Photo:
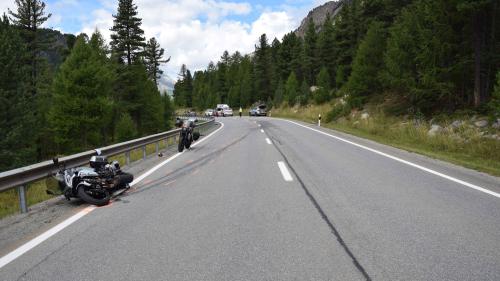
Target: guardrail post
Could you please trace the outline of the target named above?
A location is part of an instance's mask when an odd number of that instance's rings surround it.
[[[156,142],[155,145],[156,150],[156,154],[160,153],[159,152],[159,142]]]
[[[143,153],[143,159],[145,160],[147,157],[146,146],[144,146],[142,147]]]
[[[130,151],[126,151],[128,152],[125,152],[126,161],[126,165],[129,166],[130,164]]]
[[[21,213],[27,213],[28,211],[28,207],[27,198],[26,194],[27,194],[26,186],[24,185],[18,187],[19,204]]]

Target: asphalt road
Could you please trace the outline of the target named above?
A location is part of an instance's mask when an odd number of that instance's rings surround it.
[[[283,120],[264,118],[236,118],[219,119],[225,127],[191,150],[181,154],[148,176],[129,193],[120,197],[109,206],[97,208],[0,269],[0,280],[500,280],[500,198],[451,180],[456,179],[496,192],[500,192],[500,179],[357,138],[330,131],[325,132],[449,176],[445,178],[352,144]]]

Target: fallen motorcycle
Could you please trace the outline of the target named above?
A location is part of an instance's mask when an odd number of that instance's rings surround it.
[[[133,181],[133,175],[122,171],[118,162],[116,161],[109,163],[106,157],[101,155],[100,150],[96,150],[98,155],[90,157],[90,167],[82,167],[65,169],[63,166],[54,176],[58,182],[59,186],[65,197],[69,200],[72,198],[79,198],[86,202],[94,205],[101,206],[108,204],[112,196],[119,194],[130,188],[129,184]],[[53,161],[55,165],[59,164],[58,158],[54,158]]]
[[[178,147],[178,151],[181,152],[185,149],[184,148],[188,149],[190,148],[193,141],[197,141],[198,140],[200,136],[199,132],[194,132],[195,124],[198,121],[195,119],[182,120],[178,118],[177,119],[175,125],[181,129],[179,137]]]

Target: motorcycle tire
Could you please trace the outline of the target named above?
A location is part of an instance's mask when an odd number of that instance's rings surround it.
[[[200,133],[198,132],[194,132],[193,135],[193,140],[196,141],[200,138]]]
[[[188,149],[189,149],[192,143],[192,141],[187,141],[185,144],[185,148]]]
[[[85,188],[88,186],[83,185],[79,185],[77,191],[79,199],[80,198],[84,201],[90,204],[92,204],[98,206],[103,206],[108,204],[110,200],[111,196],[111,195],[108,191],[104,191],[103,197],[101,198],[97,198],[92,196],[85,191]]]
[[[178,148],[178,152],[182,152],[184,149],[184,142],[181,138],[179,141]]]

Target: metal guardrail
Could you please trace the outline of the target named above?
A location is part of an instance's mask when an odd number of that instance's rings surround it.
[[[49,177],[58,171],[58,166],[54,165],[53,160],[48,160],[43,162],[7,171],[0,173],[0,192],[10,190],[14,188],[18,188],[18,193],[21,212],[24,213],[28,211],[27,198],[27,184]],[[175,129],[169,131],[104,147],[100,149],[103,155],[109,157],[125,153],[126,165],[130,165],[130,151],[142,148],[143,152],[143,159],[147,158],[146,146],[155,143],[156,145],[156,153],[159,153],[159,142],[165,140],[168,144],[168,139],[178,137],[179,129]],[[72,168],[86,165],[89,161],[90,157],[96,154],[95,149],[84,152],[59,158],[59,164],[67,168]],[[195,118],[202,122],[197,124],[196,129],[202,133],[216,123],[213,118],[198,117],[180,116],[181,119]]]

